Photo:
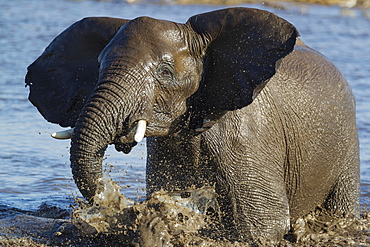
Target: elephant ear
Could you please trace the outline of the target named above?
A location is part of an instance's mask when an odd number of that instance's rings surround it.
[[[128,20],[102,17],[92,17],[90,18],[85,18],[73,24],[54,39],[41,55],[29,66],[25,81],[30,87],[29,99],[32,103],[39,111],[45,119],[53,123],[57,123],[63,127],[69,126],[73,127],[87,99],[97,83],[99,72],[99,68],[98,55],[114,36],[120,27],[129,21]]]
[[[230,8],[197,15],[190,18],[187,23],[198,35],[202,47],[199,52],[204,54],[203,76],[199,89],[193,98],[197,112],[201,111],[203,115],[220,115],[216,113],[239,109],[248,105],[253,101],[256,92],[262,88],[267,80],[275,74],[277,61],[290,53],[294,48],[298,32],[293,25],[272,13],[262,10],[246,8]]]

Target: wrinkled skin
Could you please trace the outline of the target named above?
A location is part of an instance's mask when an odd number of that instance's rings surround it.
[[[332,63],[322,55],[308,47],[298,37],[298,32],[290,23],[266,11],[243,8],[233,8],[193,16],[184,24],[142,17],[130,21],[110,18],[86,18],[76,23],[59,35],[36,61],[29,66],[26,82],[30,87],[30,100],[48,121],[75,128],[71,144],[71,165],[74,178],[83,196],[90,202],[97,191],[96,180],[102,176],[102,158],[107,145],[114,144],[117,150],[127,153],[136,145],[133,135],[138,120],[146,120],[148,125],[145,133],[148,151],[146,176],[148,194],[161,189],[170,191],[215,184],[221,206],[223,223],[231,232],[229,238],[248,241],[261,237],[280,239],[289,231],[291,221],[321,206],[337,213],[358,213],[359,171],[358,141],[355,119],[355,100],[346,80]]]

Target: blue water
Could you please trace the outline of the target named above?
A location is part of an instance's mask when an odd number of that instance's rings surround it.
[[[185,22],[191,15],[226,7],[193,5],[188,6],[147,4],[136,4],[130,5],[121,1],[115,2],[50,0],[0,0],[0,204],[29,210],[34,210],[43,202],[67,208],[73,200],[73,196],[80,195],[72,179],[69,164],[69,141],[57,141],[51,138],[49,134],[62,129],[56,125],[47,123],[27,99],[29,89],[24,87],[24,78],[27,66],[35,60],[54,37],[74,22],[86,16],[106,16],[130,19],[139,16],[148,16],[180,22]],[[286,10],[277,10],[261,5],[238,5],[266,9],[281,16],[294,24],[300,32],[303,40],[310,46],[325,54],[336,64],[349,80],[357,99],[357,118],[361,149],[361,203],[370,205],[370,20],[358,9],[353,10],[350,16],[342,16],[339,8],[310,5],[286,5]],[[111,177],[123,187],[124,194],[133,199],[143,197],[145,184],[145,143],[135,147],[130,155],[115,152],[114,147],[108,150],[105,168],[110,171]]]

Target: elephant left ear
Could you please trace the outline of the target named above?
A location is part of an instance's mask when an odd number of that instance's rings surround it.
[[[290,53],[294,48],[298,32],[292,24],[270,12],[256,9],[244,8],[230,8],[197,15],[190,18],[187,23],[195,32],[202,45],[198,52],[204,56],[203,77],[198,92],[194,95],[196,104],[203,109],[196,109],[210,115],[215,112],[230,111],[245,107],[253,101],[255,92],[261,90],[255,90],[258,86],[262,87],[266,81],[276,73],[276,62]]]
[[[73,24],[54,39],[45,50],[28,68],[28,72],[25,79],[26,85],[30,86],[29,100],[35,105],[44,118],[50,122],[59,124],[63,127],[69,126],[74,127],[76,121],[84,105],[87,98],[89,97],[97,82],[99,73],[99,67],[98,56],[103,49],[115,35],[119,28],[130,20],[103,17],[92,17],[85,18]]]

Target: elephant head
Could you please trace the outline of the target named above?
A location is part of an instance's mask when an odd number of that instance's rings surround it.
[[[25,84],[30,86],[30,100],[47,120],[61,125],[75,127],[71,142],[70,157],[73,175],[77,185],[83,196],[91,201],[97,190],[97,179],[102,176],[102,158],[108,144],[115,144],[117,150],[128,153],[143,135],[150,137],[188,133],[196,135],[206,130],[225,112],[242,108],[251,103],[260,89],[275,73],[277,61],[287,55],[293,50],[298,33],[293,25],[269,12],[255,9],[241,8],[232,8],[197,15],[192,17],[184,24],[177,23],[145,17],[140,17],[130,21],[110,18],[86,18],[74,24],[56,37],[37,60],[29,66]]]

